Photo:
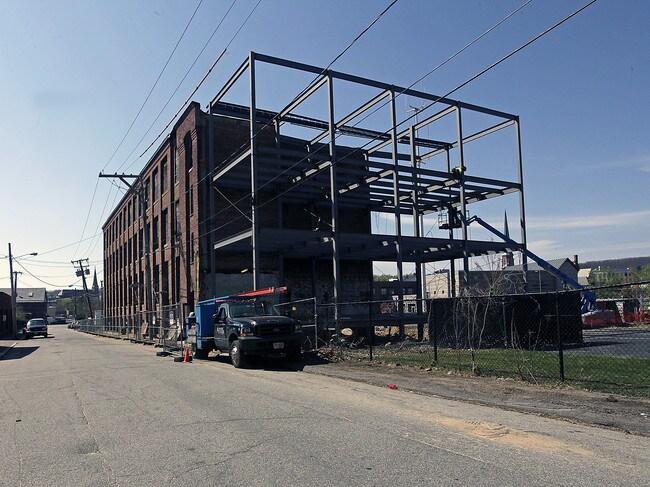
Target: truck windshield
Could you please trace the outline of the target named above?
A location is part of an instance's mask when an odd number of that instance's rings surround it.
[[[273,305],[266,301],[260,301],[256,302],[234,303],[229,305],[230,311],[231,318],[243,317],[266,316],[277,316],[279,314]]]

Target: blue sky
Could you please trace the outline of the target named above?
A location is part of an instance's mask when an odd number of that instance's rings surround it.
[[[138,172],[150,156],[138,157],[168,123],[257,4],[257,0],[238,0],[197,61],[191,66],[233,1],[204,0],[159,82],[121,146],[119,146],[199,1],[1,1],[4,24],[0,32],[0,164],[3,184],[0,193],[0,255],[5,256],[10,241],[15,255],[39,251],[39,256],[21,260],[19,286],[62,287],[77,283],[70,260],[88,257],[102,278],[102,243],[97,234],[120,193],[108,180],[96,178],[100,170]],[[546,259],[579,255],[581,260],[650,255],[650,199],[647,192],[650,178],[650,50],[650,2],[600,0],[574,18],[456,93],[451,97],[520,115],[529,247]],[[525,2],[502,0],[400,0],[332,67],[336,70],[407,86]],[[262,0],[194,99],[204,107],[251,50],[320,66],[329,64],[390,2],[363,0]],[[415,87],[434,94],[444,94],[587,2],[567,0],[534,0],[494,31]],[[268,88],[290,96],[292,87],[275,78]],[[0,260],[0,287],[9,287],[7,259]],[[491,217],[503,221],[496,209]]]

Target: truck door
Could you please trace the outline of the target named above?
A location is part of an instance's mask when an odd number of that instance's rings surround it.
[[[214,333],[215,345],[221,350],[226,350],[228,346],[226,336],[225,337],[226,317],[227,319],[225,306],[221,306],[213,317],[214,323]]]

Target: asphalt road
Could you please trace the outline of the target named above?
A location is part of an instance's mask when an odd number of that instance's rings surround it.
[[[591,355],[630,358],[650,359],[650,327],[643,325],[644,326],[624,327],[611,327],[596,329],[589,329],[583,330],[583,344],[567,347],[567,352],[585,355]]]
[[[52,326],[53,338],[20,341],[0,362],[0,485],[15,486],[40,485],[73,486],[222,485],[283,486],[420,485],[543,486],[646,485],[650,474],[650,440],[646,437],[467,403],[453,401],[287,369],[265,361],[260,369],[238,370],[220,359],[184,364],[156,356],[151,347],[87,335]]]

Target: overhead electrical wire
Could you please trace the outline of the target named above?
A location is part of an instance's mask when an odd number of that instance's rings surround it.
[[[55,287],[67,287],[71,285],[69,285],[59,286],[61,285],[51,283],[43,280],[33,274],[26,268],[24,266],[20,261],[15,261],[16,264],[20,267],[29,275],[33,278],[42,283],[48,286]]]
[[[80,239],[79,239],[77,247],[73,254],[73,258],[76,257],[78,251],[81,243],[83,240],[85,232],[90,216],[91,212],[94,202],[98,187],[99,182],[99,178],[98,178],[95,185],[92,196],[91,201],[87,215],[85,220]]]
[[[375,17],[339,54],[311,81],[285,106],[285,108],[290,106],[312,87],[319,77],[326,73],[329,68],[339,59],[372,27],[388,12],[388,10],[396,4],[398,0],[394,0]],[[272,125],[279,117],[280,110],[278,114],[256,131],[257,132],[239,147],[235,149],[229,157],[224,160],[227,160],[235,156],[248,145],[249,145],[253,138],[260,134],[263,130]],[[201,183],[217,171],[216,167],[197,182]],[[268,182],[274,181],[287,171],[284,171]],[[204,223],[212,219],[214,215],[210,215],[202,222]],[[237,203],[241,202],[245,197],[237,201]],[[295,167],[295,165],[289,168]]]
[[[581,7],[546,29],[506,55],[455,87],[444,95],[437,97],[437,99],[428,104],[425,109],[430,107],[437,103],[442,99],[447,97],[478,78],[511,57],[527,47],[542,37],[569,20],[596,2],[598,0],[592,0]],[[258,208],[266,205],[281,197],[309,179],[319,172],[312,175],[301,180],[288,189],[281,192],[258,206]],[[342,161],[353,155],[357,151],[363,149],[371,143],[378,140],[382,136],[388,134],[390,130],[372,139],[371,141],[356,149],[352,153],[342,157],[333,162],[332,165]],[[229,221],[218,227],[213,228],[196,238],[202,237],[233,223],[242,217],[234,217]],[[415,114],[408,117],[396,126],[400,126],[415,117]],[[234,203],[235,205],[247,199],[251,195],[247,195]],[[224,208],[215,214],[218,214],[228,210],[228,208]]]
[[[181,41],[185,35],[199,8],[204,0],[199,0],[199,1],[192,15],[186,25],[182,33],[171,52],[157,78],[150,90],[133,120],[116,148],[104,166],[101,172],[103,172],[110,163],[120,148],[131,131],[135,123],[139,117],[166,69],[170,61],[177,49]],[[82,232],[79,243],[80,244],[85,232],[92,210],[97,190],[99,179],[98,177],[95,187]],[[73,255],[74,258],[79,250],[78,246]],[[107,200],[111,197],[108,195]]]
[[[463,47],[450,56],[444,61],[429,71],[398,94],[397,97],[429,76],[456,57],[472,45],[509,19],[515,14],[532,2],[532,0],[528,0]],[[347,51],[361,36],[364,33],[396,3],[394,1],[374,19],[369,26],[364,29],[343,51],[342,53],[336,56],[335,60],[339,59],[343,53]],[[328,63],[328,67],[323,69],[320,74],[315,77],[287,106],[289,106],[293,103],[313,85],[315,81],[327,71],[332,65],[334,61]],[[308,158],[303,158],[276,175],[268,181],[261,185],[260,189],[276,180],[280,177],[306,160]],[[384,103],[354,124],[355,127],[389,102]],[[227,207],[221,211],[207,217],[204,222],[208,221],[227,209]],[[246,146],[245,142],[240,148],[234,151],[229,158],[233,157]],[[230,205],[234,206],[245,200],[249,196],[245,196]],[[270,121],[261,128],[255,135],[259,134],[264,129],[274,121]],[[216,168],[198,182],[201,182],[214,173],[217,169]],[[373,138],[369,143],[376,141],[378,138]],[[337,138],[341,135],[334,135]]]
[[[455,53],[450,56],[443,62],[432,69],[409,86],[408,89],[421,81],[446,64],[490,32],[506,21],[519,11],[532,2],[532,0],[527,0],[526,2],[507,15],[502,19]],[[397,0],[391,3],[358,35],[354,39],[349,45],[330,62],[326,68],[322,69],[320,74],[315,77],[287,106],[289,106],[293,103],[313,85],[333,64],[337,60],[346,52],[395,4]],[[249,197],[245,196],[234,203],[228,199],[229,206],[204,219],[202,223],[209,221],[223,212],[227,211],[231,207],[235,207],[241,215],[217,228],[220,229],[239,220],[242,216],[251,221],[249,216],[243,212],[236,205]],[[261,186],[261,188],[278,178],[289,170],[305,160],[304,158],[286,170],[275,176]],[[239,151],[245,147],[245,143],[237,149],[228,157],[233,157]],[[271,124],[273,119],[257,131],[255,135],[259,134],[262,130]],[[199,180],[201,182],[214,173],[215,169]],[[195,240],[216,230],[217,229],[213,229],[198,237],[195,237]],[[187,238],[185,244],[190,243]],[[364,120],[366,116],[356,124]],[[371,142],[377,140],[375,137]]]
[[[185,80],[188,76],[211,41],[225,20],[235,4],[237,0],[233,0],[230,6],[223,16],[202,48],[199,52],[181,80],[178,84],[145,133],[138,142],[134,148],[125,159],[118,170],[126,164],[128,160],[136,151],[139,146],[148,135],[151,130],[178,91]],[[221,54],[210,69],[208,73],[209,74],[228,48],[232,43],[249,20],[258,7],[262,0],[258,1],[229,42]],[[130,163],[126,168],[127,170],[135,164],[144,154],[142,154]],[[147,149],[148,150],[161,135],[159,135],[150,145]],[[205,77],[194,91],[196,92],[205,79]],[[168,126],[172,123],[174,119],[169,122]]]
[[[364,28],[323,70],[321,74],[325,72],[353,46],[392,6],[396,4],[398,0],[394,0],[376,16],[369,25]],[[235,2],[233,2],[221,21],[217,26],[204,46],[167,102],[145,134],[138,143],[136,147],[142,142],[169,103],[171,99],[176,93],[187,76],[225,19]],[[226,47],[196,88],[190,97],[196,92],[229,47],[249,20],[261,2],[261,0],[259,0],[226,46]],[[137,159],[125,168],[128,169],[134,165],[136,161],[146,153],[160,137],[182,110],[184,106],[188,103],[189,98],[177,113],[158,136]],[[301,93],[309,89],[313,82],[318,79],[318,75],[313,81],[309,83]],[[299,98],[299,94],[289,103],[292,103]],[[127,156],[127,160],[135,151],[135,149]],[[199,182],[205,180],[210,174],[202,178]],[[118,170],[122,167],[123,163]],[[260,131],[264,128],[263,126]]]
[[[177,49],[180,43],[184,37],[195,16],[203,1],[204,0],[199,0],[199,1],[193,13],[176,43],[154,83],[127,130],[120,142],[104,166],[102,172],[106,170],[106,168],[120,148],[131,131],[135,123],[139,117],[165,71]]]
[[[131,167],[150,149],[181,112],[208,77],[214,68],[218,63],[257,9],[262,0],[258,1],[236,31],[226,46],[196,87],[190,96],[168,123],[161,133],[152,142],[142,154],[129,165],[126,169]],[[202,48],[169,98],[146,132],[122,164],[118,168],[118,172],[126,162],[133,154],[148,134],[153,126],[158,120],[193,68],[205,50],[235,4],[237,0],[233,0],[230,6]]]
[[[442,99],[444,99],[478,78],[511,57],[545,35],[561,25],[591,5],[598,0],[591,0],[591,1],[556,23],[528,41],[471,77],[436,99],[425,106],[425,110],[436,104]],[[296,187],[318,174],[320,170],[315,173],[297,182],[294,186],[283,191],[261,204],[263,206],[270,203],[276,199],[291,191]],[[380,136],[378,136],[352,152],[332,162],[332,166],[346,159],[365,147],[378,140]],[[414,118],[418,114],[413,114],[396,125],[397,128]],[[387,135],[392,131],[389,130],[380,135]]]
[[[435,104],[441,99],[447,97],[473,81],[495,67],[522,50],[540,38],[561,25],[597,1],[593,0],[550,27],[527,42],[500,59],[448,92],[446,95],[439,97],[428,105],[427,108]],[[233,218],[219,227],[213,228],[201,235],[197,236],[194,240],[196,240],[215,231],[219,230],[225,226],[233,223],[243,217],[239,216]],[[290,189],[280,193],[270,200],[260,205],[260,207],[270,203],[271,202],[297,186],[307,180],[307,178],[302,180]],[[400,126],[416,116],[412,115],[399,124]],[[335,162],[339,162],[350,156],[343,157]],[[219,214],[227,209],[223,209],[216,214]],[[243,198],[235,203],[235,204],[247,198]],[[437,67],[431,70],[431,72],[436,71]],[[415,83],[429,75],[427,74]],[[190,239],[185,239],[188,243]],[[378,140],[378,137],[372,140]],[[486,35],[487,32],[480,36]]]
[[[214,36],[221,25],[225,20],[228,14],[231,10],[235,4],[237,0],[233,0],[230,6],[224,15],[221,21],[215,29],[210,37],[201,50],[198,56],[197,56],[185,75],[174,92],[174,95],[178,89],[189,73],[198,60],[200,56],[207,47],[210,41]],[[76,242],[53,249],[46,252],[41,252],[40,255],[56,252],[63,249],[76,245],[79,246],[83,241],[89,240],[97,237],[102,235],[102,232],[95,233],[94,235],[84,238],[83,233],[85,233],[85,230],[92,207],[93,203],[91,203],[85,225],[82,233],[82,237]],[[235,34],[231,38],[226,48],[226,49],[232,44],[243,28],[247,24],[251,17],[258,7],[262,0],[258,0],[258,1],[253,8],[246,18],[239,27]],[[95,189],[92,200],[94,203],[94,200],[97,188],[97,183]],[[120,186],[113,184],[121,190],[122,190]],[[167,105],[173,96],[169,98]],[[75,255],[78,250],[78,246],[76,252],[75,250]],[[131,154],[136,150],[134,149]],[[119,170],[122,166],[117,169]],[[195,16],[193,14],[192,18]],[[107,199],[111,197],[109,196]]]
[[[122,145],[128,135],[142,112],[144,107],[148,101],[161,78],[178,47],[185,35],[203,1],[204,0],[200,0],[174,47],[157,78],[131,124],[117,147],[105,165],[101,172],[104,172],[106,168]],[[117,168],[116,172],[118,172],[141,143],[160,116],[160,112],[145,134],[122,164]],[[198,56],[179,84],[174,92],[175,93],[183,82],[198,59]],[[233,0],[229,8],[224,15],[220,24],[223,22],[237,0]],[[98,231],[105,209],[103,209],[98,224],[97,229]],[[121,186],[118,185],[111,180],[111,184],[121,190]],[[110,192],[106,199],[104,207],[110,198]],[[88,214],[89,217],[92,210],[92,202]],[[211,40],[219,26],[217,26],[217,27],[210,38]],[[171,99],[171,96],[165,106],[165,108]],[[95,246],[91,241],[90,247]],[[204,51],[206,46],[201,51],[201,53]]]

